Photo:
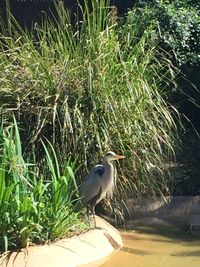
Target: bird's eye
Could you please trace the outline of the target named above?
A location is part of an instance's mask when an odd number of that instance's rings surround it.
[[[114,155],[110,152],[108,152],[104,155],[107,157],[110,157]]]

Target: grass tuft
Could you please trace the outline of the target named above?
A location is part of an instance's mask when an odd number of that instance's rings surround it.
[[[35,163],[26,163],[23,158],[20,138],[18,128],[14,117],[14,123],[9,129],[5,128],[1,129],[0,142],[1,157],[0,158],[0,248],[0,252],[6,251],[13,248],[27,247],[30,243],[42,243],[52,241],[58,238],[70,236],[73,233],[85,230],[88,226],[81,222],[81,212],[74,212],[74,207],[73,203],[78,200],[77,185],[75,185],[73,163],[68,162],[62,175],[60,173],[59,163],[52,145],[48,141],[49,148],[43,143],[44,148],[46,155],[46,163],[48,176],[41,172],[37,175],[37,168]]]
[[[126,158],[118,169],[118,190],[116,195],[119,199],[129,196],[168,194],[169,190],[164,174],[164,162],[173,154],[173,150],[177,140],[177,134],[176,122],[178,114],[174,107],[170,106],[167,101],[167,90],[176,76],[176,72],[169,60],[165,59],[163,55],[158,54],[155,30],[157,26],[156,22],[145,28],[143,22],[146,18],[129,13],[123,20],[117,19],[116,9],[109,7],[109,1],[102,0],[91,2],[93,7],[89,8],[87,1],[84,1],[84,10],[80,6],[82,20],[72,25],[69,14],[61,5],[56,5],[59,20],[44,21],[43,26],[35,25],[33,31],[29,33],[21,29],[15,20],[10,16],[10,32],[14,34],[0,36],[0,103],[5,121],[11,120],[11,111],[15,113],[16,119],[20,127],[23,140],[23,150],[26,155],[30,155],[34,152],[40,169],[44,168],[44,158],[47,157],[52,183],[44,189],[56,193],[57,188],[69,182],[59,175],[59,166],[54,157],[56,152],[59,161],[63,165],[67,158],[77,159],[77,165],[81,165],[77,175],[77,183],[91,166],[109,149],[124,154]],[[47,146],[50,147],[54,159],[48,156]],[[21,161],[23,172],[29,167]],[[71,170],[65,169],[70,177],[74,180]],[[44,137],[51,143],[41,143]],[[51,216],[56,216],[53,211],[47,209]],[[56,196],[48,196],[53,203]],[[56,229],[56,225],[52,225],[52,229]]]

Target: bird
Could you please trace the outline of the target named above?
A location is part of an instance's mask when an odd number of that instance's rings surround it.
[[[115,181],[114,168],[111,162],[111,161],[125,158],[126,157],[122,155],[118,155],[111,151],[108,151],[104,156],[102,162],[102,164],[99,164],[95,165],[85,177],[81,185],[80,186],[80,195],[82,199],[82,204],[87,207],[88,214],[89,216],[89,210],[91,210],[94,220],[95,227],[96,227],[95,214],[95,207],[102,199],[107,198],[112,198],[113,193],[115,185]]]

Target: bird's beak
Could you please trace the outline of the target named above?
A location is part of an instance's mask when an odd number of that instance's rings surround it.
[[[126,157],[122,155],[116,155],[116,157],[115,155],[116,159],[124,159]]]

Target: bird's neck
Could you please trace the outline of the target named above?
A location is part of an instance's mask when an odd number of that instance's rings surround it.
[[[103,160],[103,165],[111,165],[112,166],[111,162],[106,159]]]
[[[111,174],[113,172],[114,168],[111,162],[107,160],[104,160],[102,164],[103,164],[104,168],[108,170],[106,171],[109,171]]]

